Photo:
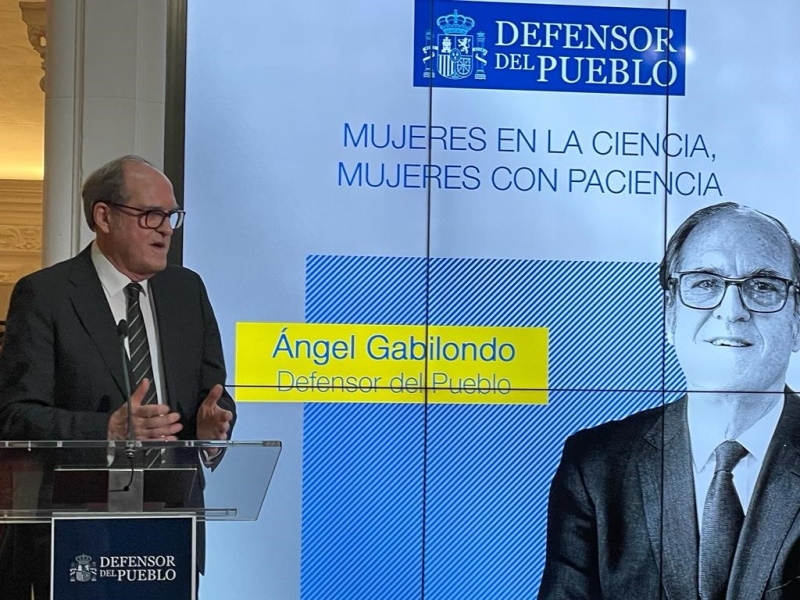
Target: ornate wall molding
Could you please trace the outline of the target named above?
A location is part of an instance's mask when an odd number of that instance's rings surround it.
[[[41,66],[44,74],[40,80],[40,89],[45,92],[45,84],[46,72],[45,63],[47,48],[46,2],[42,1],[38,2],[26,1],[21,1],[19,5],[22,13],[22,17],[27,27],[28,39],[34,49],[40,56],[42,61]]]
[[[0,252],[15,251],[31,252],[40,253],[42,248],[41,239],[41,227],[29,226],[10,226],[0,225]]]
[[[25,265],[20,263],[15,264],[4,264],[0,265],[0,284],[4,284],[9,288],[8,290],[9,294],[14,285],[19,278],[18,273],[23,269]]]
[[[43,187],[42,181],[23,180],[0,180],[0,320],[4,320],[7,310],[8,302],[13,286],[19,278],[40,268],[42,264],[42,209]]]
[[[6,210],[6,207],[16,204],[23,206],[37,207],[38,212],[41,212],[41,208],[43,195],[43,182],[38,180],[0,179],[0,209]]]

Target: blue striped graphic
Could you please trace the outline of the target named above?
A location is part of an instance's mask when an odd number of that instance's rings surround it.
[[[311,323],[425,324],[426,312],[430,325],[541,326],[550,328],[550,405],[422,405],[306,404],[304,408],[304,451],[301,586],[303,600],[353,598],[451,600],[481,598],[508,600],[536,597],[544,560],[547,496],[565,437],[576,431],[676,399],[685,382],[671,347],[664,344],[661,293],[657,284],[657,265],[650,263],[310,256],[307,261],[306,320]]]
[[[306,259],[306,273],[305,314],[307,323],[369,323],[392,324],[425,324],[426,279],[426,261],[421,258],[353,256],[324,256],[312,255]]]
[[[549,406],[521,406],[435,405],[429,407],[428,432],[425,592],[425,600],[480,598],[516,599],[536,597],[544,564],[547,509],[549,485],[558,463],[564,439],[574,431],[661,404],[663,398],[661,393],[552,392]]]
[[[359,599],[390,598],[394,600],[419,599],[422,579],[422,499],[424,407],[418,404],[375,404],[355,406],[348,404],[306,404],[304,410],[301,596],[304,600]]]
[[[426,324],[426,304],[429,325],[548,327],[550,339],[549,385],[550,389],[639,390],[683,389],[685,384],[673,350],[664,344],[662,294],[657,282],[657,263],[643,263],[443,258],[313,256],[307,257],[305,321],[314,323]]]

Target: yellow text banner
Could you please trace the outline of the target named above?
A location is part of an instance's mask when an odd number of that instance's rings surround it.
[[[236,327],[235,381],[237,401],[283,402],[498,403],[547,403],[548,329],[542,328],[452,326],[367,325],[239,322]]]

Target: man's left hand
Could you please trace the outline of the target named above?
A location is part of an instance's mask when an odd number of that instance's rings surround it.
[[[232,412],[224,409],[218,405],[218,401],[221,397],[223,393],[223,385],[217,384],[210,391],[199,407],[197,417],[197,440],[227,440],[233,417]]]

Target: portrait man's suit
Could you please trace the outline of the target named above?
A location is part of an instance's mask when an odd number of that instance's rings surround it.
[[[109,414],[121,406],[127,397],[117,326],[92,261],[89,247],[76,257],[23,278],[17,285],[12,296],[3,352],[0,362],[0,435],[6,440],[63,439],[106,440]],[[202,281],[196,273],[181,267],[169,266],[149,279],[158,329],[162,373],[171,410],[180,413],[184,427],[177,437],[195,440],[197,409],[212,386],[225,382],[225,370],[218,327]],[[219,406],[235,413],[234,401],[226,392],[219,402]],[[204,542],[198,530],[198,566],[202,571]],[[202,498],[199,481],[194,494]]]
[[[548,553],[539,598],[548,600],[653,599],[685,600],[697,598],[698,580],[697,552],[699,539],[685,399],[623,419],[576,433],[566,442],[562,459],[551,489],[548,525]],[[726,597],[730,600],[785,600],[800,598],[800,409],[800,399],[787,390],[785,406],[762,467],[739,540]]]

